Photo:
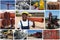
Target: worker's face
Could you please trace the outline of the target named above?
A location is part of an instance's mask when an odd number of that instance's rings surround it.
[[[29,15],[23,14],[22,17],[23,20],[27,20],[28,16]]]

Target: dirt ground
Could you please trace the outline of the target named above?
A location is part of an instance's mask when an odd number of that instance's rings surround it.
[[[60,24],[60,19],[58,22],[59,26]],[[45,23],[45,27],[47,25],[47,23]],[[60,25],[59,28],[55,28],[58,29],[60,29]],[[46,29],[47,28],[45,28],[45,29]]]
[[[60,25],[60,19],[58,22],[59,24]],[[60,26],[59,27],[58,29],[60,29]]]
[[[45,25],[43,21],[43,23],[39,22],[35,22],[35,28],[30,27],[30,29],[36,29],[36,30],[40,29],[44,29],[44,25]],[[19,27],[18,26],[18,23],[21,19],[21,17],[16,17],[15,20],[15,28]]]

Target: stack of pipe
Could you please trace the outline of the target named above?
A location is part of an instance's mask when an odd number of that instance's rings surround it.
[[[15,13],[5,12],[4,13],[0,13],[0,28],[12,28],[15,23]]]

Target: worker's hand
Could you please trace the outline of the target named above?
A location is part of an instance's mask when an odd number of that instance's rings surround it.
[[[35,28],[35,26],[31,26],[34,28]]]

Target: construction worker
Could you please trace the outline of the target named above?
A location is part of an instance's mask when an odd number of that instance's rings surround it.
[[[19,21],[18,26],[20,29],[28,29],[33,26],[33,22],[29,20],[28,21],[29,13],[27,12],[23,12],[22,15],[22,20]]]

